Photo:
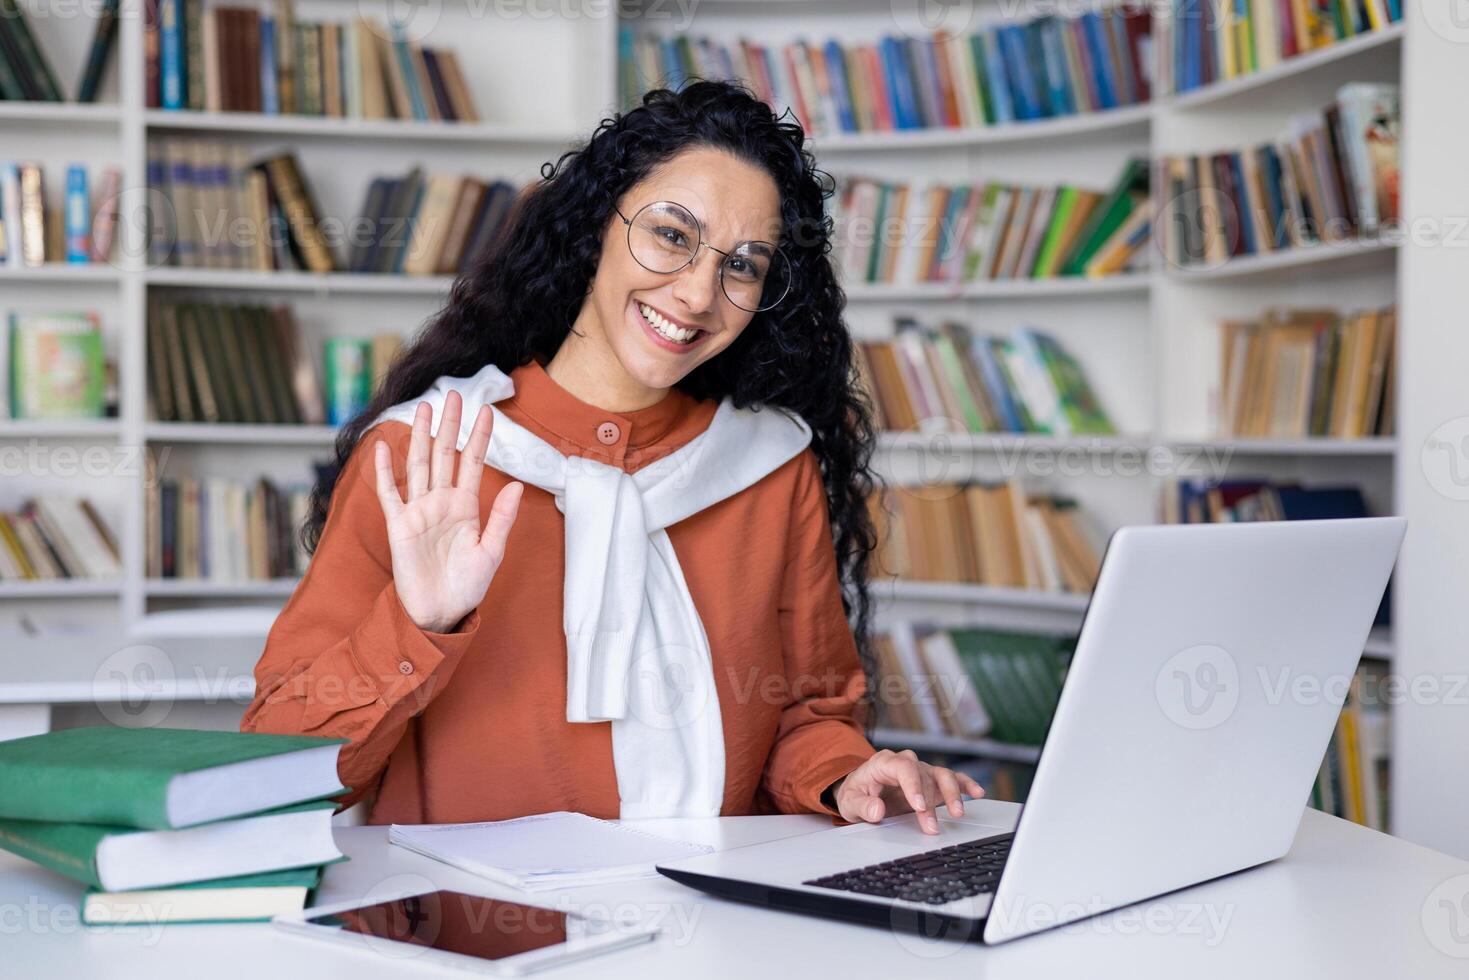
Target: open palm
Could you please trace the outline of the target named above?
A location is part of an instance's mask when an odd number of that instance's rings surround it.
[[[524,485],[511,481],[497,496],[483,530],[480,526],[479,490],[494,419],[488,405],[481,406],[462,456],[457,449],[463,401],[456,391],[447,395],[436,435],[431,437],[432,408],[421,401],[415,413],[406,464],[406,502],[399,493],[393,476],[391,454],[385,442],[375,447],[376,489],[386,520],[395,590],[405,610],[419,627],[430,632],[448,632],[482,601],[504,556],[507,537],[517,513]]]

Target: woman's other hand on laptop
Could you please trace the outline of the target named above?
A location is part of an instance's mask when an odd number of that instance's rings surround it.
[[[940,829],[936,808],[942,801],[951,816],[961,816],[963,812],[962,793],[978,799],[985,792],[970,776],[921,761],[911,749],[898,752],[884,749],[878,751],[864,763],[835,784],[832,793],[841,817],[850,822],[879,822],[887,816],[915,811],[921,829],[927,834],[938,834]]]

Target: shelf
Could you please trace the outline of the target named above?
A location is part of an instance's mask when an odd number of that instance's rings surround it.
[[[451,276],[412,276],[376,273],[279,271],[263,271],[243,269],[168,268],[153,268],[144,275],[149,285],[171,287],[306,292],[325,294],[376,294],[437,295],[446,293],[453,280]]]
[[[944,752],[981,757],[997,760],[1033,764],[1039,759],[1040,747],[1004,743],[985,738],[965,738],[894,729],[874,729],[871,740],[875,747],[896,749],[910,748],[916,751]]]
[[[224,581],[180,579],[149,579],[144,582],[144,593],[151,597],[210,597],[214,598],[237,597],[288,597],[295,589],[299,579],[283,579]]]
[[[847,299],[852,302],[960,301],[990,299],[1039,299],[1065,297],[1094,297],[1100,295],[1144,295],[1152,288],[1153,276],[1144,274],[1131,274],[1092,279],[1077,276],[1042,279],[988,280],[961,284],[943,283],[922,283],[902,285],[859,283],[844,288]]]
[[[0,420],[0,439],[35,438],[79,439],[109,440],[117,438],[121,432],[121,425],[116,419],[18,420]]]
[[[1221,104],[1245,93],[1314,71],[1322,67],[1400,42],[1404,34],[1404,24],[1400,22],[1384,28],[1283,60],[1276,67],[1208,85],[1169,97],[1165,104],[1171,108],[1187,109]]]
[[[1352,259],[1369,259],[1385,258],[1396,252],[1397,242],[1367,240],[1327,244],[1318,244],[1231,259],[1214,267],[1169,267],[1168,277],[1183,281],[1216,281],[1288,273],[1297,269],[1328,263],[1337,263]]]
[[[874,594],[887,601],[926,601],[981,605],[990,605],[1080,613],[1084,611],[1089,600],[1089,594],[1069,593],[987,586],[972,583],[912,580],[898,580],[886,582],[874,581],[871,587]]]
[[[296,445],[329,446],[334,442],[338,429],[328,425],[200,423],[167,423],[155,422],[145,425],[144,438],[151,442],[194,443],[212,443],[238,445]]]
[[[1255,439],[1185,440],[1170,441],[1162,445],[1173,451],[1202,450],[1252,456],[1299,455],[1306,456],[1373,456],[1390,457],[1396,452],[1398,443],[1396,437],[1330,438],[1319,437],[1299,439]]]
[[[962,148],[986,145],[1047,140],[1106,133],[1126,134],[1132,131],[1139,135],[1146,131],[1152,120],[1152,105],[1145,104],[1057,118],[974,127],[933,127],[920,129],[856,133],[839,133],[810,136],[811,148],[818,158],[825,152],[876,152],[947,148]]]
[[[392,139],[414,142],[428,141],[482,145],[491,144],[531,146],[548,146],[569,144],[588,135],[579,129],[555,129],[484,122],[474,123],[392,119],[377,120],[299,115],[273,115],[245,112],[213,112],[154,109],[144,112],[145,127],[158,131],[201,131],[248,135],[307,137],[315,139],[358,139],[366,141]]]
[[[1062,451],[1115,452],[1121,450],[1146,451],[1154,445],[1147,436],[1106,436],[1096,435],[1056,436],[1041,434],[1022,434],[996,433],[887,431],[878,434],[878,448],[891,451],[896,450],[924,451],[943,441],[947,441],[946,451],[956,449],[982,453],[1025,451]]]
[[[28,101],[0,101],[0,122],[19,122],[59,125],[118,126],[122,117],[119,105],[112,103],[87,103]]]
[[[121,270],[110,264],[102,262],[82,263],[49,262],[41,266],[20,266],[0,265],[0,282],[11,281],[46,283],[85,283],[118,284],[122,278]]]
[[[62,579],[58,580],[23,581],[10,581],[0,582],[0,599],[84,598],[114,597],[120,594],[121,586],[117,580]]]

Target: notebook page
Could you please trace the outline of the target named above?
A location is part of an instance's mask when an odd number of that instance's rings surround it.
[[[389,838],[450,864],[486,866],[524,875],[589,873],[631,866],[646,865],[712,852],[712,847],[661,837],[621,824],[570,812],[555,812],[502,821],[437,825],[392,825]]]

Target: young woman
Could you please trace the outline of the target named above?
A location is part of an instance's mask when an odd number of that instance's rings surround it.
[[[804,134],[738,85],[700,82],[647,93],[641,106],[604,122],[580,149],[564,154],[517,203],[504,234],[453,287],[448,303],[389,372],[373,403],[337,440],[338,475],[319,484],[305,534],[314,560],[269,635],[243,730],[344,737],[339,767],[349,804],[373,792],[372,823],[488,821],[557,809],[615,817],[820,812],[857,822],[915,810],[925,831],[938,833],[937,806],[962,813],[962,794],[982,795],[975,781],[902,752],[875,751],[863,735],[869,642],[866,560],[876,541],[865,500],[873,485],[871,409],[857,388],[822,201],[833,192],[803,147]]]

